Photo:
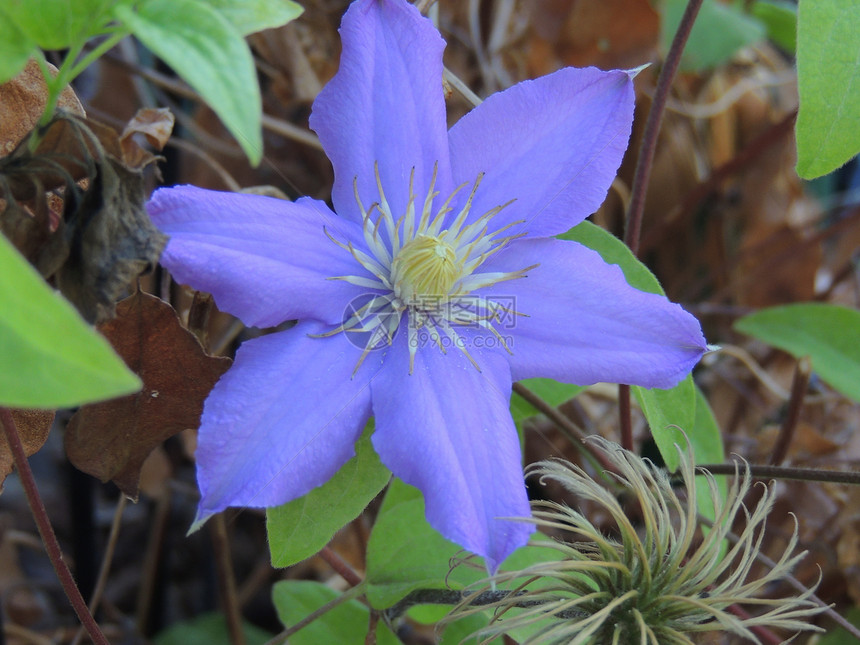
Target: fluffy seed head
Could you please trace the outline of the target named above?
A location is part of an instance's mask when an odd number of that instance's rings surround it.
[[[601,506],[613,518],[619,539],[611,539],[575,509],[553,502],[536,502],[532,522],[545,529],[569,535],[572,541],[539,542],[558,551],[561,558],[529,566],[523,570],[500,573],[472,590],[476,593],[497,585],[512,592],[488,606],[495,610],[490,624],[478,634],[487,643],[503,633],[514,633],[520,643],[563,643],[573,645],[592,645],[638,643],[645,645],[692,644],[688,633],[727,630],[757,643],[761,642],[750,628],[757,625],[792,631],[820,629],[804,620],[824,610],[810,599],[814,588],[788,598],[758,597],[763,588],[787,575],[805,553],[793,554],[797,539],[796,529],[782,557],[763,577],[750,579],[749,573],[761,549],[766,518],[774,503],[771,489],[763,487],[761,499],[751,512],[742,501],[752,485],[748,468],[740,469],[724,498],[714,477],[702,471],[716,516],[711,527],[699,532],[695,472],[691,451],[678,449],[686,501],[678,497],[667,474],[642,458],[600,437],[592,439],[615,467],[609,476],[638,501],[642,514],[642,526],[633,525],[614,493],[598,483],[577,466],[561,461],[543,461],[531,467],[531,474],[556,481],[578,498]],[[475,607],[467,596],[450,618],[485,611],[487,606]],[[758,607],[758,614],[742,618],[727,610],[743,603]],[[745,516],[746,526],[737,538],[730,533],[738,515]]]

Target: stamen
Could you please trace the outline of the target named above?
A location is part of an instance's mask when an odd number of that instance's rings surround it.
[[[432,221],[427,226],[425,234],[435,236],[440,235],[440,231],[441,227],[444,222],[445,215],[453,210],[449,205],[454,198],[462,189],[468,185],[468,181],[456,187],[442,205]]]
[[[507,272],[509,273],[497,272],[476,274],[462,278],[460,283],[463,288],[468,292],[492,286],[501,282],[522,278],[531,270],[538,267],[540,264],[535,264],[515,272]]]
[[[329,280],[337,280],[344,281],[357,286],[361,286],[376,289],[391,289],[387,279],[382,279],[376,280],[359,276],[347,275],[349,276],[337,276],[326,278]]]
[[[434,190],[437,177],[438,169],[438,162],[433,164],[434,165],[430,183],[424,203],[420,220],[418,224],[418,228],[417,233],[423,233],[429,219],[432,208],[432,202],[439,193]],[[450,196],[443,206],[440,211],[444,210],[444,206],[450,201]]]
[[[510,222],[490,233],[492,219],[513,201],[494,207],[469,223],[470,214],[484,174],[477,176],[464,203],[448,228],[442,230],[454,199],[470,182],[465,182],[453,190],[434,213],[433,202],[437,197],[438,163],[434,164],[428,188],[420,202],[416,192],[415,167],[410,172],[407,201],[402,212],[394,214],[384,192],[378,163],[374,163],[374,171],[378,200],[366,209],[360,197],[357,177],[353,182],[354,195],[362,218],[362,236],[367,249],[356,248],[351,241],[340,242],[324,229],[326,236],[343,249],[370,275],[343,275],[329,278],[377,291],[364,306],[348,313],[347,319],[335,329],[313,337],[328,337],[342,332],[364,344],[352,375],[356,373],[372,350],[391,344],[400,326],[405,326],[409,355],[409,374],[413,372],[420,341],[426,332],[430,352],[433,345],[444,354],[450,341],[480,372],[480,367],[468,351],[467,338],[456,331],[455,327],[471,326],[489,333],[511,354],[511,348],[496,326],[502,322],[502,315],[525,315],[475,292],[502,282],[522,278],[537,265],[515,271],[475,273],[485,261],[525,233],[500,237],[504,232],[523,221]]]
[[[450,228],[455,231],[459,231],[463,225],[467,216],[471,209],[471,207],[474,197],[484,175],[484,173],[480,173],[476,179],[471,190],[468,198],[454,222],[452,224]]]
[[[460,350],[478,372],[482,371],[480,367],[472,357],[466,348],[464,343],[461,338],[447,323],[447,321],[440,321],[440,326],[456,348]]]
[[[410,240],[414,237],[415,213],[414,204],[415,200],[414,183],[415,167],[413,166],[410,173],[409,186],[409,194],[406,213],[405,215],[404,236],[404,240]]]

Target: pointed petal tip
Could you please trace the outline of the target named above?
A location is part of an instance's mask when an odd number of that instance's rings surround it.
[[[208,513],[201,510],[203,509],[199,509],[196,517],[194,521],[187,531],[186,538],[200,530],[203,526],[214,514],[210,512]]]
[[[628,70],[624,70],[625,72],[631,80],[635,78],[640,73],[652,65],[651,63],[646,63],[639,66]]]
[[[485,566],[490,576],[495,575],[508,558],[519,549],[527,545],[532,534],[536,533],[536,527],[524,518],[497,518],[501,520],[511,520],[509,521],[516,524],[516,528],[511,531],[507,540],[505,540],[497,551],[484,556]]]

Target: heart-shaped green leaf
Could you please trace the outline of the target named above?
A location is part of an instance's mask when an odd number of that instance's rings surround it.
[[[97,334],[61,295],[50,288],[4,236],[0,236],[0,332],[0,405],[21,408],[55,408],[75,406],[131,393],[140,389],[141,381],[129,371],[104,338]]]
[[[202,96],[235,138],[253,164],[258,164],[262,156],[261,99],[254,64],[250,51],[237,28],[219,11],[201,0],[149,0],[135,9],[123,4],[114,7],[114,15],[129,28],[140,41],[168,64]]]

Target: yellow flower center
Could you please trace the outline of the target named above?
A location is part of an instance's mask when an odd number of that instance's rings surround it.
[[[523,221],[509,223],[496,230],[489,229],[493,217],[509,204],[501,204],[477,217],[470,217],[473,200],[483,175],[477,177],[468,196],[456,216],[450,217],[452,199],[467,183],[458,187],[434,210],[436,167],[423,202],[413,190],[414,176],[410,177],[408,202],[404,214],[394,214],[385,196],[377,167],[376,176],[379,199],[366,209],[358,193],[358,183],[354,181],[355,196],[362,218],[365,249],[356,248],[351,242],[344,244],[325,232],[333,242],[349,253],[369,275],[345,275],[330,277],[370,289],[358,308],[349,307],[343,324],[318,336],[325,337],[340,333],[359,334],[364,348],[356,366],[356,372],[369,352],[392,343],[395,333],[405,319],[410,353],[409,373],[413,370],[416,351],[423,343],[418,331],[427,331],[428,340],[444,353],[448,344],[456,347],[478,368],[456,328],[467,327],[488,332],[510,353],[510,348],[496,328],[502,317],[522,315],[502,298],[481,295],[481,290],[499,283],[524,277],[535,265],[512,271],[482,272],[478,270],[486,260],[524,233],[502,236],[503,231]]]
[[[411,304],[426,298],[438,298],[448,295],[457,280],[461,277],[463,270],[463,260],[458,261],[456,250],[449,244],[435,236],[418,235],[403,246],[391,263],[391,277],[396,295],[405,303]]]

